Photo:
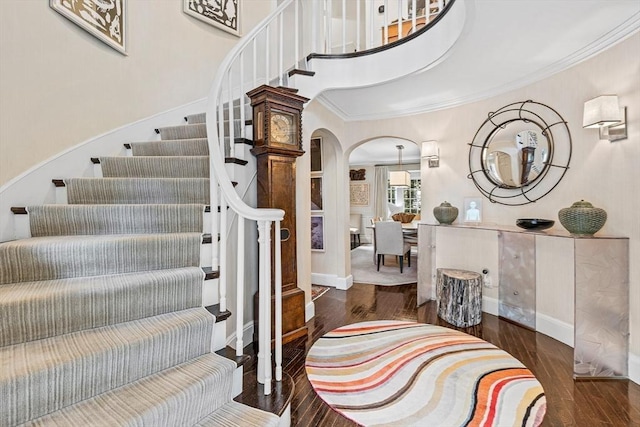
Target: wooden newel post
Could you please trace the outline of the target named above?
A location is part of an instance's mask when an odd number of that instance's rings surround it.
[[[481,274],[469,271],[462,270],[446,269],[437,269],[437,294],[438,316],[447,322],[458,327],[465,328],[479,324],[482,320],[482,288],[483,282]]]

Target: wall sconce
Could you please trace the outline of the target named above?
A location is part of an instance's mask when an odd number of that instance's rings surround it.
[[[583,128],[599,128],[599,139],[605,139],[611,142],[627,138],[626,117],[626,107],[620,108],[617,95],[603,95],[584,102]]]
[[[421,157],[428,160],[428,164],[429,168],[439,167],[439,149],[436,141],[422,141]]]
[[[411,184],[411,180],[409,172],[405,170],[402,170],[402,151],[405,147],[402,145],[397,145],[399,160],[399,170],[389,172],[389,185],[393,187],[409,187]]]

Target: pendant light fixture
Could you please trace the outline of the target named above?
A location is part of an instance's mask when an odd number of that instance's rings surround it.
[[[409,172],[402,169],[402,151],[405,147],[402,145],[397,145],[399,162],[399,170],[389,172],[389,176],[390,186],[395,187],[409,187],[411,183],[410,175]]]

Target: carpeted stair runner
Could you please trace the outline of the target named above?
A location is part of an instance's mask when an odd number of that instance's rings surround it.
[[[65,180],[67,191],[68,204],[134,204],[138,203],[147,204],[159,203],[164,204],[186,204],[193,203],[205,205],[209,204],[209,178],[71,178]]]
[[[0,284],[88,276],[124,273],[172,268],[199,266],[200,260],[200,248],[202,237],[200,233],[168,233],[155,235],[121,235],[87,236],[43,237],[7,242],[0,245]]]
[[[0,395],[5,396],[3,406],[17,410],[9,416],[9,423],[13,425],[41,416],[160,371],[182,363],[204,354],[210,350],[208,346],[213,326],[210,313],[201,307],[128,322],[0,348],[0,360],[11,360],[0,376]],[[26,391],[19,394],[10,393],[17,388]],[[28,387],[33,384],[40,384],[44,387]],[[55,389],[55,394],[48,392]]]
[[[199,123],[197,124],[190,124],[184,125],[159,128],[159,132],[162,140],[190,139],[201,138],[207,138],[206,125],[205,123]]]
[[[188,124],[196,124],[205,123],[206,121],[206,113],[197,113],[199,114],[194,114],[186,116],[186,120]]]
[[[201,232],[203,228],[203,218],[204,206],[199,204],[146,204],[128,205],[51,205],[31,206],[27,207],[32,237],[74,235],[105,234],[139,234]]]
[[[277,426],[279,417],[232,401],[232,384],[236,363],[211,352],[213,334],[215,318],[202,307],[203,272],[200,264],[204,208],[209,202],[209,164],[205,122],[159,129],[163,141],[131,143],[133,157],[104,157],[100,159],[104,178],[66,178],[68,205],[28,206],[32,238],[0,243],[0,397],[0,427],[19,425],[48,426],[237,426]]]
[[[134,142],[130,143],[133,156],[208,156],[209,152],[208,143],[206,138],[198,138],[196,139],[186,139],[166,140],[147,142]]]
[[[0,347],[31,341],[112,324],[116,324],[200,306],[202,292],[203,270],[198,267],[181,268],[112,275],[13,283],[0,286],[0,324],[13,326],[0,328]],[[140,303],[140,298],[144,298],[144,304]]]
[[[153,178],[163,177],[166,178],[209,178],[209,156],[135,156],[133,157],[101,157],[100,161],[103,177],[130,177]]]

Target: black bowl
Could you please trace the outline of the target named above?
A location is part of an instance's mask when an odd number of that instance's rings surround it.
[[[516,225],[521,228],[529,230],[542,230],[550,228],[554,225],[555,221],[554,220],[533,218],[524,218],[516,220]]]

